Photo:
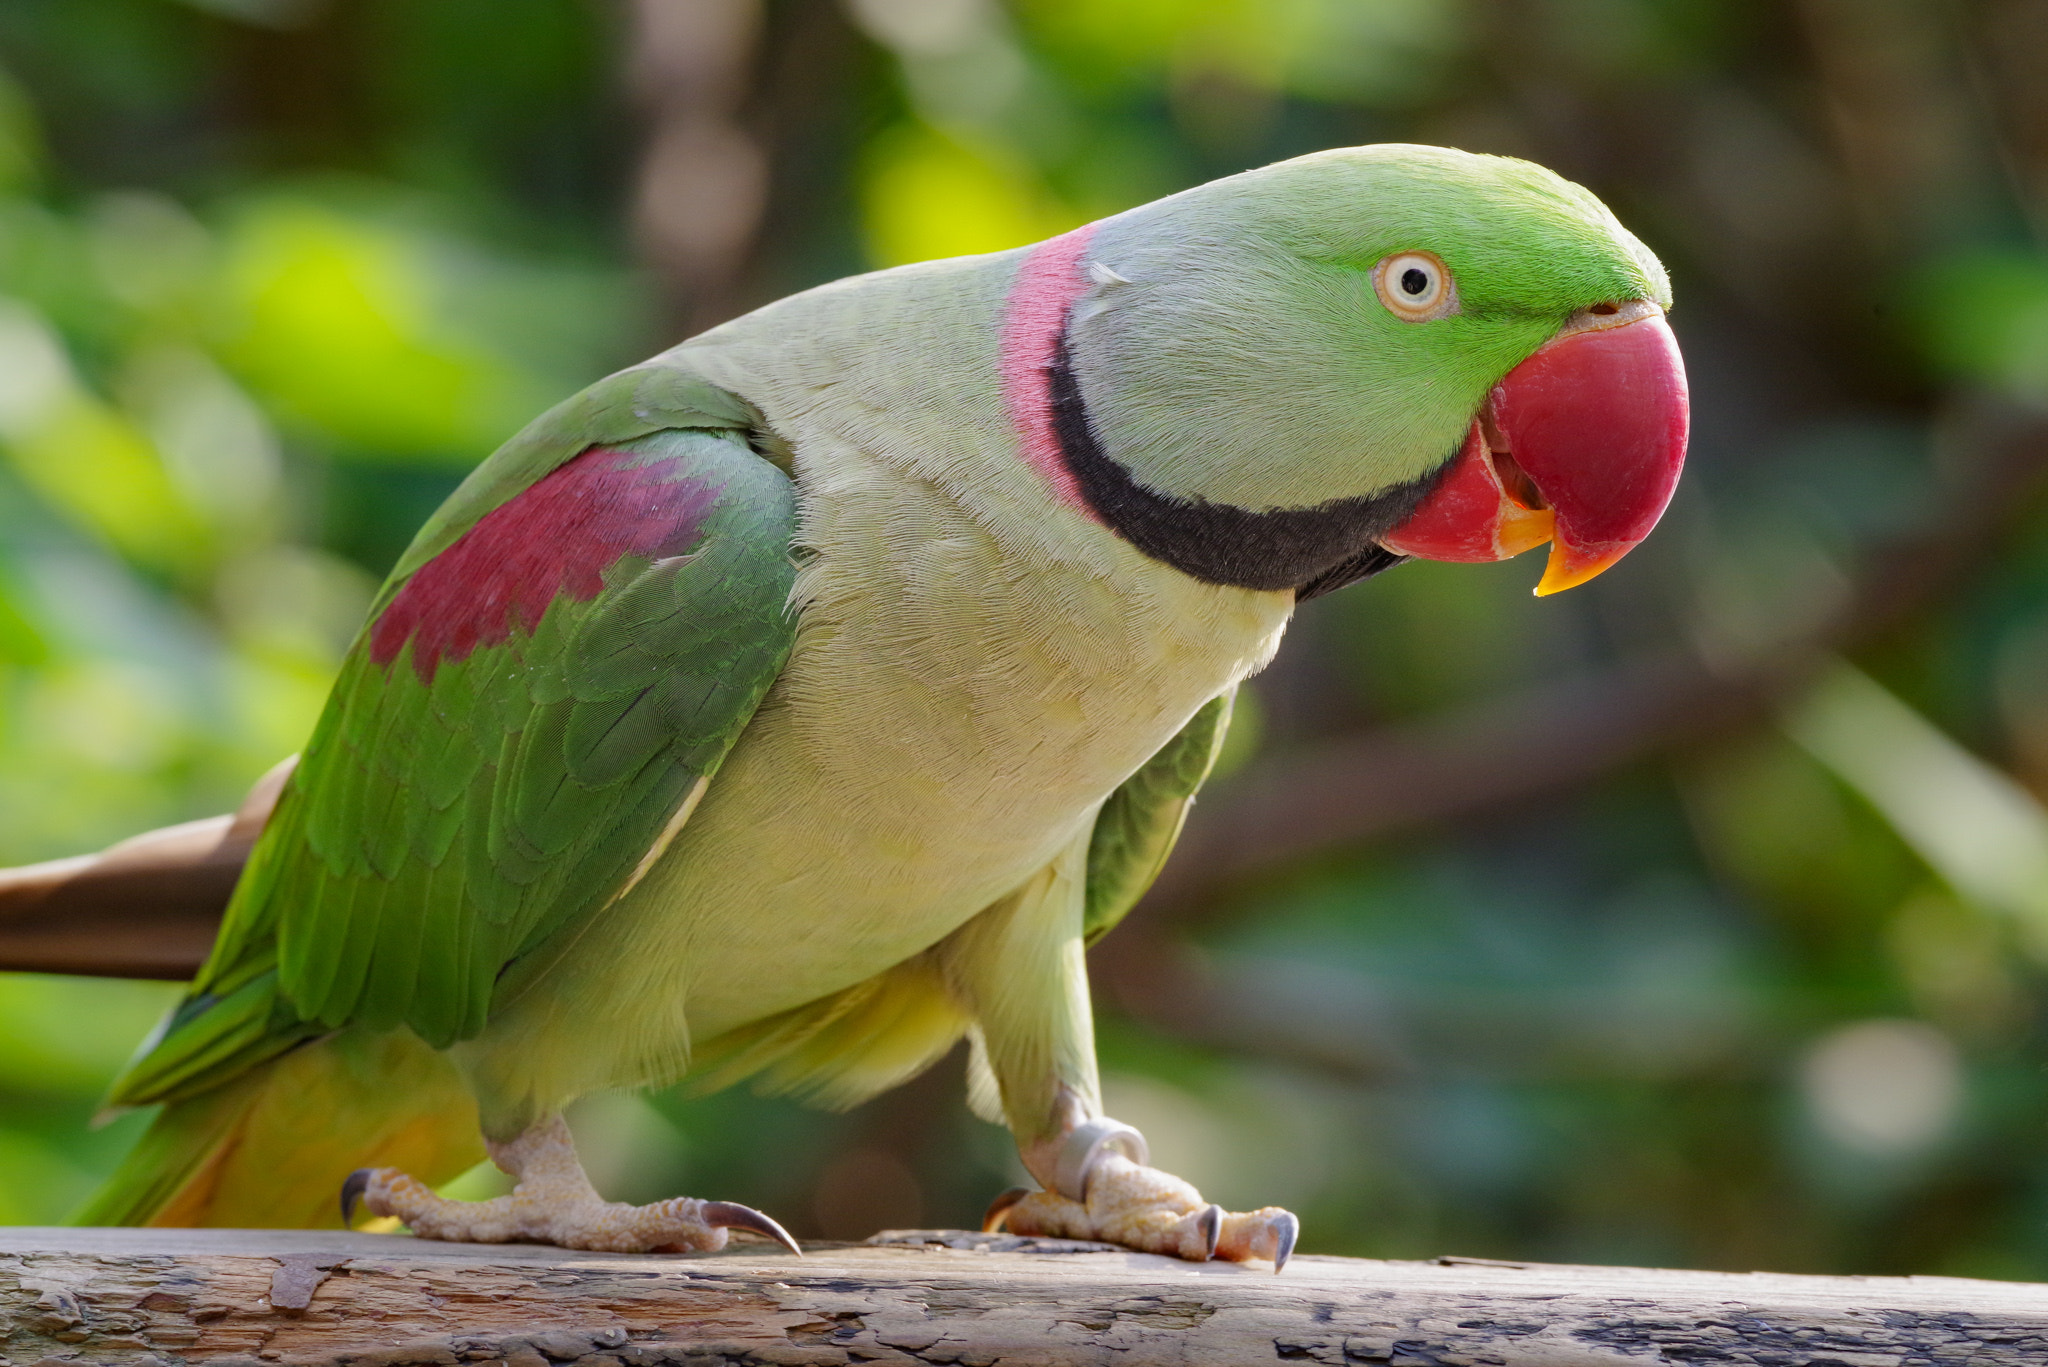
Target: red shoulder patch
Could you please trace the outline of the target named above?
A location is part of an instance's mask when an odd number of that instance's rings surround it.
[[[484,517],[451,546],[415,573],[380,615],[370,633],[371,660],[387,666],[412,641],[412,664],[422,681],[430,683],[440,662],[465,660],[477,647],[505,644],[515,631],[530,635],[552,603],[563,596],[586,602],[604,589],[603,572],[628,555],[654,559],[688,552],[722,488],[698,479],[667,479],[665,464],[610,448],[593,448],[578,455]]]

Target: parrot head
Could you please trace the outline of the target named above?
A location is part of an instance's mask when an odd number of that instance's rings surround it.
[[[1688,414],[1684,372],[1665,316],[1670,288],[1660,263],[1591,193],[1529,162],[1422,146],[1382,145],[1317,153],[1204,185],[1044,243],[1025,260],[1012,293],[1005,351],[1039,352],[1046,424],[1075,498],[1139,548],[1208,581],[1312,594],[1411,556],[1458,561],[1497,560],[1551,543],[1539,595],[1574,586],[1605,570],[1648,534],[1671,497],[1684,455]]]

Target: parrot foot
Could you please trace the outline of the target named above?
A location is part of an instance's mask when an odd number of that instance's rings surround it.
[[[1231,1213],[1203,1200],[1192,1184],[1114,1152],[1103,1152],[1090,1164],[1085,1183],[1085,1201],[1076,1201],[1052,1191],[1003,1194],[991,1209],[985,1227],[1017,1234],[1112,1242],[1141,1251],[1200,1261],[1215,1258],[1237,1261],[1267,1259],[1278,1273],[1293,1253],[1300,1225],[1295,1214],[1273,1206],[1246,1213]]]
[[[413,1177],[393,1168],[364,1169],[351,1174],[342,1187],[344,1219],[352,1219],[357,1202],[375,1215],[396,1217],[418,1237],[449,1241],[489,1243],[532,1242],[586,1250],[627,1253],[716,1251],[726,1246],[728,1229],[742,1229],[775,1241],[800,1257],[802,1251],[776,1221],[760,1212],[736,1203],[679,1198],[642,1206],[604,1201],[592,1187],[578,1159],[566,1124],[557,1116],[504,1143],[487,1144],[493,1161],[517,1180],[512,1194],[470,1203],[439,1197]]]

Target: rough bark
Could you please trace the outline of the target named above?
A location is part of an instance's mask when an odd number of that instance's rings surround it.
[[[1839,1364],[1868,1367],[1951,1362],[1993,1367],[2048,1361],[2048,1287],[1939,1278],[1843,1278],[1510,1264],[1454,1259],[1419,1264],[1302,1256],[1277,1278],[1263,1265],[1193,1265],[1091,1245],[947,1232],[889,1232],[864,1245],[819,1245],[801,1262],[752,1245],[717,1256],[688,1258],[577,1254],[548,1248],[448,1246],[380,1236],[289,1231],[0,1230],[0,1353],[16,1367],[66,1363],[371,1364],[721,1364],[1164,1364],[1289,1362],[1527,1367],[1596,1367],[1600,1364]]]

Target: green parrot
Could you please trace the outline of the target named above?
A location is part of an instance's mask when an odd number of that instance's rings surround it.
[[[1684,454],[1687,402],[1661,265],[1590,193],[1531,163],[1415,145],[1332,149],[1213,182],[1021,249],[861,275],[781,300],[597,383],[541,417],[474,471],[426,525],[385,584],[235,889],[211,957],[111,1092],[111,1105],[162,1109],[81,1221],[103,1224],[333,1226],[364,1209],[428,1237],[626,1251],[718,1249],[734,1228],[793,1243],[764,1213],[687,1197],[637,1208],[601,1200],[579,1165],[562,1109],[600,1089],[743,1080],[842,1107],[901,1083],[968,1039],[972,1108],[1010,1129],[1037,1188],[998,1197],[989,1224],[1192,1258],[1288,1259],[1298,1221],[1281,1208],[1227,1214],[1148,1162],[1142,1135],[1102,1114],[1083,951],[1128,912],[1160,868],[1223,737],[1235,688],[1271,658],[1296,604],[1414,556],[1481,562],[1552,544],[1539,593],[1590,579],[1648,534],[1671,495]],[[470,1204],[432,1191],[488,1154],[517,1181],[512,1195]]]

